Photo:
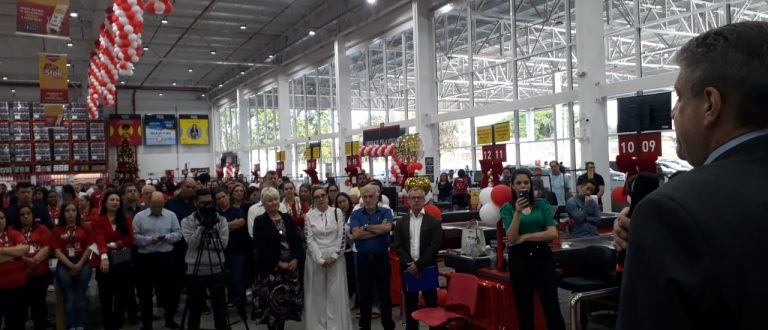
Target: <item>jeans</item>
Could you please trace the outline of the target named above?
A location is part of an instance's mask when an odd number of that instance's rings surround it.
[[[45,330],[47,327],[48,308],[47,307],[46,298],[48,291],[48,287],[51,282],[51,275],[49,271],[37,276],[28,277],[27,281],[26,292],[29,309],[31,310],[31,314],[35,330]],[[26,307],[25,309],[25,316],[26,314]]]
[[[64,307],[67,326],[68,329],[77,328],[81,328],[85,326],[87,311],[87,301],[86,293],[91,276],[92,270],[88,263],[84,264],[80,273],[76,276],[69,276],[70,269],[59,261],[56,271],[56,278],[62,291],[64,299]],[[77,258],[70,258],[70,262],[74,263],[78,262]]]
[[[24,310],[27,306],[26,300],[27,302],[26,290],[24,286],[14,288],[0,289],[0,328],[4,327],[5,330],[24,330],[26,320]]]
[[[124,325],[126,307],[132,297],[130,292],[134,287],[129,283],[131,282],[129,272],[131,269],[127,268],[111,268],[107,274],[97,270],[96,278],[98,283],[99,299],[101,310],[101,316],[103,324],[105,330],[111,330],[122,329]]]
[[[231,285],[229,287],[229,295],[238,307],[245,306],[246,302],[245,281],[245,273],[246,255],[227,255],[226,258],[227,267],[229,268]]]
[[[205,292],[208,291],[210,295],[214,317],[215,329],[227,329],[227,308],[225,291],[226,283],[226,276],[223,272],[218,274],[199,276],[189,276],[187,290],[188,295],[187,300],[189,311],[189,318],[188,329],[199,329],[201,316],[205,302]]]
[[[382,327],[386,330],[391,330],[396,328],[392,318],[392,305],[390,293],[390,278],[391,270],[388,252],[381,252],[383,253],[371,254],[357,253],[357,271],[358,275],[360,308],[361,317],[359,323],[360,330],[371,330],[372,293],[374,286],[378,289],[380,302],[381,318]]]

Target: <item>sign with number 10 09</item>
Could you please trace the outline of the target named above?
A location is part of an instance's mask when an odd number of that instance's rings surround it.
[[[482,147],[482,158],[489,160],[495,160],[501,162],[507,162],[506,155],[506,144],[501,144],[499,145],[486,145]]]
[[[660,157],[662,153],[661,138],[661,132],[654,132],[656,133],[632,134],[619,135],[618,139],[619,141],[619,154],[621,155],[628,154],[643,157],[653,156]]]

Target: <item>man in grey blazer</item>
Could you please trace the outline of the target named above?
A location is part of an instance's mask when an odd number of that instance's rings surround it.
[[[420,188],[413,188],[409,191],[410,209],[407,216],[397,222],[394,233],[395,241],[394,245],[400,261],[401,268],[400,273],[407,272],[419,277],[426,267],[437,266],[437,256],[442,243],[442,227],[439,221],[425,212],[424,208],[425,202],[425,191]],[[405,297],[405,312],[407,317],[406,330],[415,330],[419,328],[418,322],[412,318],[411,313],[418,309],[418,302],[419,292],[407,292],[404,279],[402,287]],[[429,290],[421,292],[428,307],[437,307],[437,290]]]
[[[677,154],[696,168],[667,183],[640,202],[629,219],[624,215],[615,227],[617,248],[628,248],[619,311],[618,329],[764,329],[768,290],[768,251],[764,244],[768,223],[765,214],[768,196],[768,78],[768,23],[751,21],[727,25],[704,33],[686,43],[675,56],[680,69],[675,86],[678,99],[672,113],[677,135]]]

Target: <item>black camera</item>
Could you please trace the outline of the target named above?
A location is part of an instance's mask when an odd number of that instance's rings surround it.
[[[219,221],[217,216],[215,207],[213,203],[207,202],[200,205],[198,209],[200,214],[199,224],[204,227],[209,229],[214,227]]]

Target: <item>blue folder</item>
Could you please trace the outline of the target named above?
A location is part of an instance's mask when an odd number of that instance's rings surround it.
[[[438,268],[435,266],[431,266],[424,269],[420,277],[417,278],[407,271],[405,271],[403,275],[405,280],[406,290],[409,293],[423,291],[435,290],[439,287],[438,274]]]

